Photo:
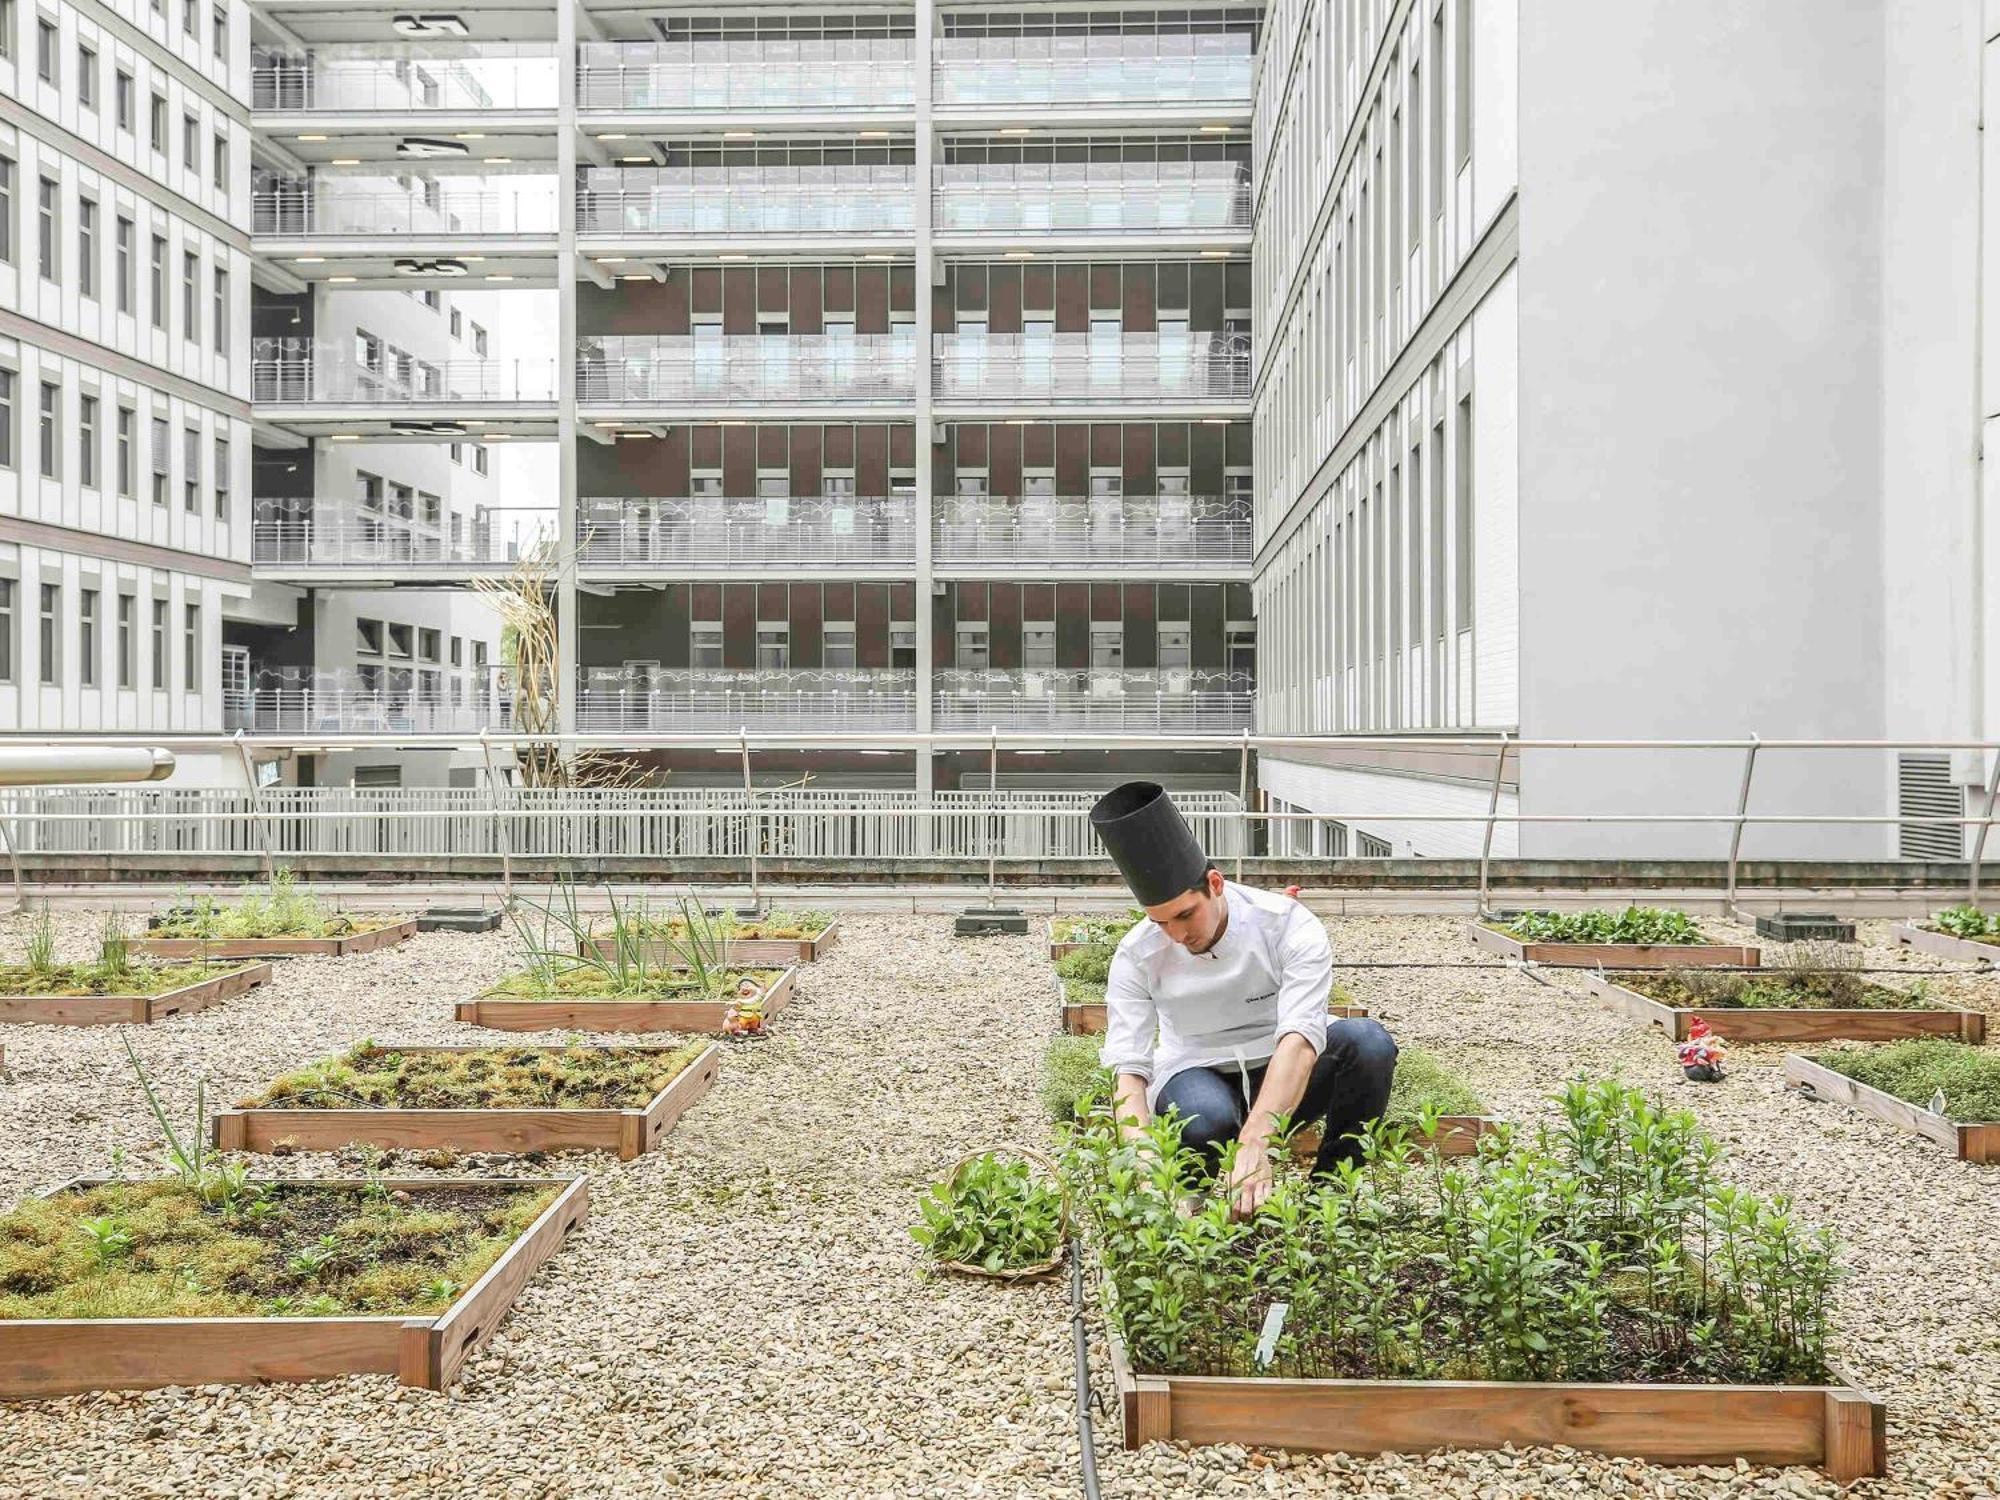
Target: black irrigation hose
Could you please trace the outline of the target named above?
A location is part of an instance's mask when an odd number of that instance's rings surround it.
[[[1072,1237],[1069,1245],[1071,1325],[1074,1358],[1077,1422],[1083,1492],[1087,1500],[1101,1500],[1096,1464],[1091,1406],[1093,1398],[1088,1357],[1088,1333],[1084,1315],[1082,1253],[1080,1241]]]

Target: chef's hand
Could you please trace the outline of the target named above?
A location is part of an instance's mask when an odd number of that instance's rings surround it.
[[[1268,1140],[1244,1138],[1240,1140],[1228,1180],[1232,1217],[1240,1220],[1249,1218],[1257,1212],[1272,1193],[1274,1186],[1274,1173],[1268,1154]]]

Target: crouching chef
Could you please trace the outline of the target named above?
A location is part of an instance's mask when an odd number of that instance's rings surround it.
[[[1351,1134],[1382,1114],[1388,1102],[1398,1048],[1386,1029],[1373,1019],[1328,1020],[1332,955],[1325,929],[1300,902],[1226,880],[1207,858],[1160,785],[1133,781],[1108,792],[1091,810],[1091,824],[1148,917],[1120,941],[1107,976],[1107,1028],[1100,1060],[1115,1074],[1117,1112],[1128,1139],[1158,1114],[1179,1111],[1185,1143],[1203,1148],[1218,1165],[1226,1142],[1240,1142],[1227,1187],[1239,1217],[1255,1212],[1272,1190],[1269,1150],[1278,1117],[1324,1129],[1315,1171],[1359,1155]]]

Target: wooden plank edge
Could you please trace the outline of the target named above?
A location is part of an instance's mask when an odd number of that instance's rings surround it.
[[[636,1139],[631,1141],[631,1155],[626,1155],[625,1142],[621,1142],[620,1159],[628,1160],[656,1148],[690,1107],[711,1089],[719,1076],[723,1047],[712,1041],[686,1068],[663,1088],[643,1110],[637,1112]]]
[[[1795,1052],[1785,1057],[1784,1074],[1788,1088],[1818,1100],[1845,1105],[1896,1129],[1928,1138],[1962,1156],[1968,1145],[1983,1146],[1983,1137],[1968,1143],[1964,1127],[1946,1117],[1840,1073]],[[2000,1123],[1979,1122],[1971,1127],[1978,1131],[1992,1130],[2000,1137]]]

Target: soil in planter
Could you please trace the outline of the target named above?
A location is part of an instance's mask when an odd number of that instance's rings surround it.
[[[1679,1009],[1714,1011],[1734,1009],[1915,1010],[1934,1009],[1921,988],[1905,991],[1868,983],[1852,973],[1833,972],[1805,973],[1774,971],[1746,973],[1687,971],[1667,973],[1620,973],[1618,984],[1646,997]]]
[[[1514,1132],[1481,1156],[1452,1162],[1403,1150],[1396,1132],[1378,1126],[1360,1169],[1320,1179],[1280,1160],[1272,1196],[1248,1221],[1233,1221],[1226,1193],[1183,1213],[1185,1183],[1200,1179],[1196,1158],[1170,1122],[1156,1122],[1147,1145],[1123,1145],[1103,1116],[1092,1115],[1072,1134],[1065,1161],[1114,1296],[1109,1309],[1138,1373],[1364,1379],[1824,1384],[1835,1247],[1778,1205],[1728,1187],[1716,1170],[1717,1149],[1687,1112],[1662,1110],[1635,1087],[1577,1082],[1560,1094],[1561,1124]],[[1269,1364],[1254,1356],[1275,1303],[1289,1308]]]
[[[1834,1050],[1812,1055],[1810,1060],[1867,1086],[1878,1089],[1919,1108],[1929,1108],[1938,1090],[1943,1089],[1946,1107],[1940,1112],[1955,1123],[1986,1123],[2000,1121],[2000,1052],[1944,1039],[1927,1038],[1906,1040],[1859,1049]]]
[[[765,991],[780,977],[782,970],[728,970],[722,977],[721,988],[712,994],[703,990],[689,971],[646,969],[636,985],[621,987],[614,975],[590,966],[576,966],[545,977],[526,971],[508,975],[485,993],[488,998],[525,1001],[632,1000],[696,1001],[733,998],[741,979],[749,978]]]
[[[377,1050],[366,1042],[342,1058],[326,1060],[282,1077],[237,1107],[342,1110],[374,1108],[415,1109],[641,1109],[700,1056],[710,1044],[704,1039],[673,1050],[605,1047],[502,1047],[444,1052]]]
[[[180,1180],[109,1184],[25,1201],[0,1220],[0,1319],[260,1316],[439,1315],[487,1270],[553,1200],[558,1188],[493,1185],[464,1190],[413,1189],[395,1193],[297,1183],[247,1186],[230,1208],[219,1207]]]
[[[121,970],[97,964],[65,964],[39,970],[25,966],[0,966],[0,997],[52,997],[151,996],[200,983],[244,967],[238,963],[153,964],[135,960]]]

